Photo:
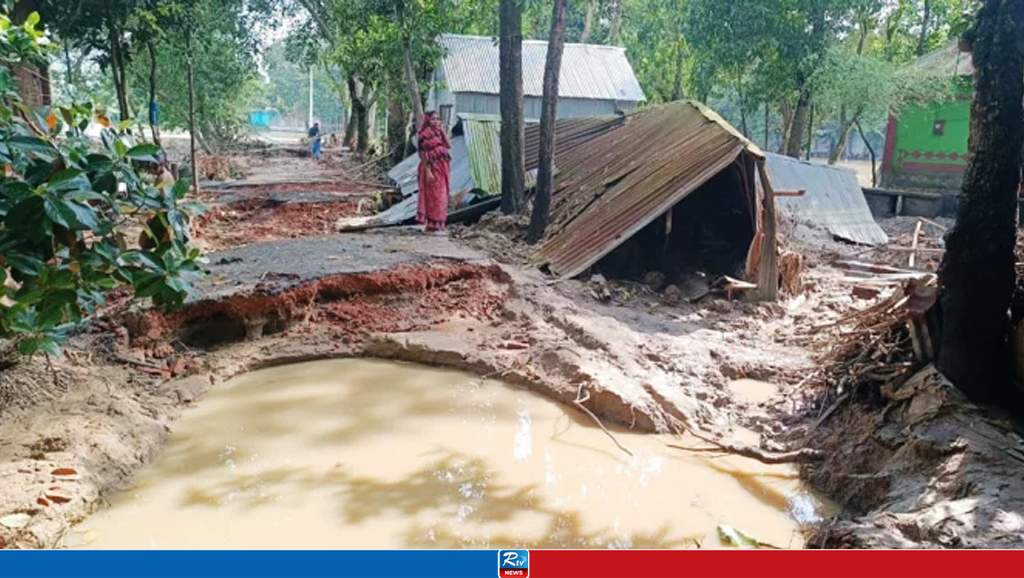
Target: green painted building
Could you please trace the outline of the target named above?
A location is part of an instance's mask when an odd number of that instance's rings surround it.
[[[946,48],[923,57],[918,62],[923,66],[958,77],[953,100],[905,107],[897,117],[890,117],[887,128],[880,183],[883,188],[936,190],[953,192],[959,190],[967,161],[972,85],[974,68],[970,54],[961,52],[956,42]]]

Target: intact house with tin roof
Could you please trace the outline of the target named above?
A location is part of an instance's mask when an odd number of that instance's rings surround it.
[[[905,106],[897,116],[890,117],[887,128],[882,163],[880,185],[885,188],[918,190],[955,193],[961,186],[968,159],[968,142],[974,67],[971,53],[962,52],[955,40],[942,49],[921,57],[915,65],[954,78],[952,95],[940,101]]]
[[[634,110],[646,98],[622,47],[565,43],[559,83],[558,118],[575,118],[605,116]],[[427,97],[427,108],[436,110],[449,127],[454,126],[462,114],[500,115],[499,96],[499,46],[496,38],[458,35],[441,35],[438,40],[446,54],[432,76],[432,88]],[[522,64],[525,119],[539,119],[541,112],[543,78],[547,49],[547,41],[524,40],[522,46]]]

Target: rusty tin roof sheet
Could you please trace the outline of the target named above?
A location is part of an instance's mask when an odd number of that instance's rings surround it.
[[[733,162],[744,152],[763,159],[761,150],[708,108],[693,102],[677,102],[628,114],[624,124],[556,158],[559,174],[552,203],[552,218],[547,239],[535,253],[534,260],[538,265],[547,265],[554,274],[570,277],[579,274]]]
[[[871,246],[886,243],[888,237],[874,219],[854,173],[845,169],[810,163],[777,154],[766,153],[766,166],[772,185],[778,190],[806,190],[802,197],[776,197],[776,205],[781,215],[825,227],[833,236],[857,243]]]

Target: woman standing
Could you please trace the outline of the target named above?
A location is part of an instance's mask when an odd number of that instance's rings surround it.
[[[418,185],[419,189],[417,217],[417,222],[423,224],[427,233],[444,233],[447,219],[450,181],[450,142],[441,120],[435,112],[426,112],[418,134],[418,152],[420,161],[418,171]]]

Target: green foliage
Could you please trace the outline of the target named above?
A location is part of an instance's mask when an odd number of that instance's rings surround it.
[[[315,65],[319,57],[316,51],[324,49],[322,45],[316,45],[308,60],[303,52],[289,52],[291,46],[282,40],[268,47],[262,54],[262,62],[263,70],[268,79],[264,104],[279,111],[282,115],[304,118],[308,111],[308,88],[309,74],[307,61],[312,60]],[[344,117],[344,109],[340,102],[344,84],[340,70],[319,65],[314,67],[314,110],[316,117],[326,122]]]
[[[940,75],[913,65],[899,65],[877,58],[855,54],[836,48],[825,55],[811,82],[815,105],[823,118],[837,115],[844,106],[849,119],[866,118],[873,124],[879,124],[891,113],[896,113],[907,104],[944,101],[954,96],[953,78],[948,75]]]
[[[181,306],[200,270],[197,265],[198,251],[186,246],[189,211],[182,203],[188,183],[171,186],[152,186],[133,168],[134,161],[153,161],[159,149],[152,144],[138,143],[124,133],[131,123],[112,128],[103,111],[88,104],[32,112],[10,89],[12,82],[9,67],[13,62],[41,57],[43,36],[33,27],[34,17],[21,27],[13,27],[5,13],[0,18],[0,85],[5,88],[0,105],[0,165],[5,173],[0,183],[0,281],[4,281],[0,295],[0,337],[18,342],[19,351],[29,355],[38,351],[57,353],[59,341],[76,325],[105,303],[105,294],[120,285],[131,285],[138,297],[151,297],[156,304],[172,307]],[[168,234],[150,249],[128,249],[120,232],[125,223],[134,220],[141,222],[155,213]],[[81,134],[93,117],[105,125],[99,150]]]
[[[194,45],[193,52],[194,76],[196,80],[196,124],[204,138],[220,141],[233,140],[247,125],[249,112],[257,107],[264,95],[253,48],[239,28],[238,14],[217,3],[201,3],[196,8],[195,24],[192,29]],[[161,115],[161,125],[168,128],[188,129],[187,41],[184,28],[175,26],[167,29],[167,33],[156,48],[158,76],[157,93]],[[148,102],[148,80],[150,64],[147,59],[138,58],[129,69],[136,101]]]
[[[677,63],[682,67],[678,71],[685,90],[688,79],[695,74],[696,56],[691,51],[683,30],[683,23],[686,16],[686,2],[679,0],[629,0],[623,7],[625,15],[623,38],[632,65],[649,101],[657,103],[671,101],[676,95]],[[682,51],[682,60],[677,62],[677,51]],[[592,38],[600,38],[601,34],[592,34]],[[606,27],[600,27],[606,32]]]

